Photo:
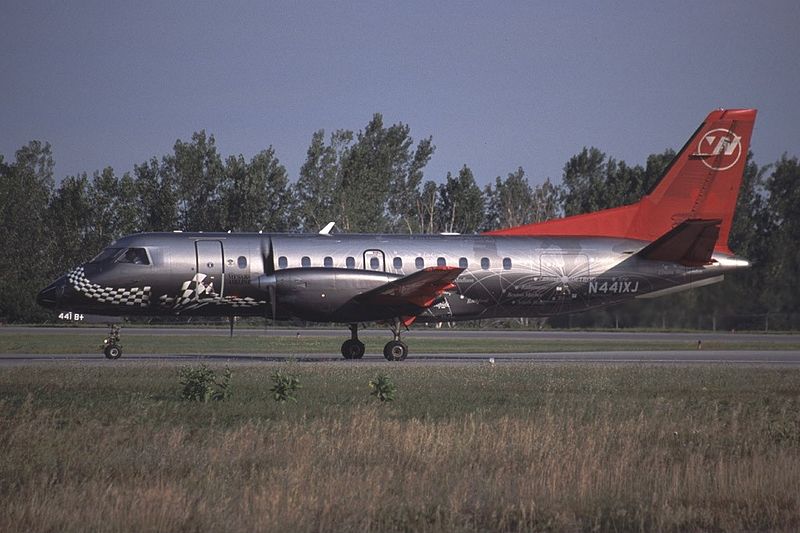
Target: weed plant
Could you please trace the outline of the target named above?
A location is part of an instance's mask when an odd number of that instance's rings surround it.
[[[232,387],[231,383],[232,373],[226,366],[221,380],[217,380],[217,376],[215,371],[206,365],[201,365],[198,367],[186,367],[181,369],[179,373],[182,390],[182,396],[185,400],[202,402],[215,401],[221,401],[229,399],[232,393]]]
[[[297,400],[295,394],[301,388],[299,379],[294,375],[288,374],[278,369],[272,376],[273,387],[269,390],[273,393],[273,397],[276,402],[283,403],[289,401],[296,402]]]
[[[394,401],[394,397],[396,390],[396,386],[389,377],[384,374],[377,374],[379,375],[368,383],[371,390],[370,394],[375,397],[381,402]]]

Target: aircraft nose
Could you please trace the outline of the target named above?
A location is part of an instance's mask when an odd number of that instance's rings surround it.
[[[60,303],[64,295],[65,290],[67,286],[67,281],[66,276],[61,276],[44,289],[38,293],[36,300],[38,305],[47,308],[56,308]]]

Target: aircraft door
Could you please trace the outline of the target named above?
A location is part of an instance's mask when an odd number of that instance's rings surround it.
[[[365,250],[363,255],[364,263],[364,269],[368,270],[385,272],[385,256],[382,250],[375,249]]]
[[[223,296],[224,290],[224,261],[223,246],[221,241],[206,241],[200,240],[195,242],[196,249],[197,269],[197,274],[205,276],[200,282],[207,287],[206,291],[219,297]]]

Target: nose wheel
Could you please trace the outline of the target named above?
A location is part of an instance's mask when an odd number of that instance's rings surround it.
[[[358,324],[350,324],[349,328],[351,332],[351,339],[346,340],[342,345],[341,352],[345,359],[361,359],[365,352],[365,344],[358,339],[357,331],[358,329]]]
[[[117,324],[111,325],[111,330],[108,337],[104,339],[103,347],[103,351],[106,358],[112,360],[119,359],[122,355],[122,351],[120,331],[120,328]]]

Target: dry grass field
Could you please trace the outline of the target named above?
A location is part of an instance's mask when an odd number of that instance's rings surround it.
[[[472,365],[432,366],[342,364],[273,364],[234,367],[232,400],[205,404],[181,400],[177,364],[52,365],[3,368],[0,383],[0,531],[533,531],[548,530],[623,531],[708,531],[797,530],[800,526],[800,370],[728,366]],[[302,386],[295,403],[278,404],[272,400],[270,375],[278,368],[298,376]],[[381,370],[397,384],[396,402],[382,404],[369,395],[368,382]]]

